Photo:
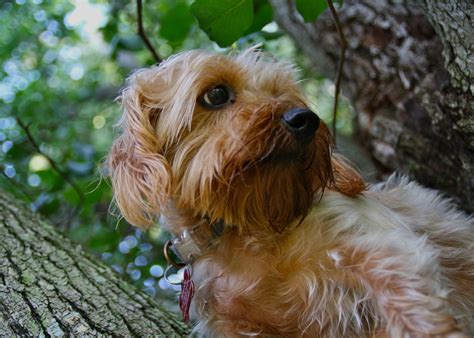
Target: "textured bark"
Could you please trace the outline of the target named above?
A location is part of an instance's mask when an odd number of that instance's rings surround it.
[[[0,191],[0,337],[23,336],[92,336],[98,335],[117,336],[181,336],[187,334],[187,328],[177,317],[169,313],[151,298],[120,279],[111,269],[84,253],[80,247],[70,242],[43,220]]]
[[[349,45],[343,73],[343,91],[351,100],[357,112],[356,125],[359,139],[369,148],[374,158],[385,171],[400,169],[426,186],[439,189],[458,199],[463,208],[474,211],[474,140],[473,51],[474,47],[473,6],[471,1],[461,0],[386,1],[382,0],[346,0],[338,13]],[[334,79],[340,45],[330,13],[323,13],[315,23],[305,23],[295,9],[294,1],[282,0],[271,0],[277,23],[291,35],[297,44],[308,56],[318,71]]]
[[[469,92],[474,94],[474,6],[472,1],[466,0],[462,1],[430,0],[424,0],[420,2],[425,14],[435,29],[443,44],[443,52],[446,68],[451,76],[451,84],[465,93]]]

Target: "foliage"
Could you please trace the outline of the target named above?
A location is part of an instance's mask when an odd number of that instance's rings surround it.
[[[11,191],[37,211],[49,218],[73,239],[95,253],[118,272],[150,293],[169,294],[170,286],[161,278],[165,264],[160,249],[167,238],[158,227],[146,233],[133,229],[124,221],[109,213],[109,207],[112,195],[108,181],[101,176],[107,172],[101,164],[107,152],[115,133],[113,126],[120,116],[120,106],[113,103],[127,77],[133,70],[154,63],[153,59],[136,33],[135,3],[127,1],[75,0],[70,2],[58,0],[9,0],[0,2],[0,188]],[[272,20],[272,9],[266,0],[217,1],[213,0],[196,0],[193,4],[183,0],[150,0],[144,4],[144,26],[152,43],[163,58],[183,50],[195,48],[222,50],[216,43],[239,50],[257,42],[280,58],[292,60],[300,65],[304,76],[311,77],[305,84],[317,111],[324,119],[330,120],[333,88],[331,82],[311,74],[307,62],[295,49],[290,39],[282,34]],[[350,131],[350,111],[347,105],[341,105],[340,114],[341,131]],[[306,15],[308,1],[298,1],[304,6],[299,8],[305,18],[311,17]],[[17,118],[28,126],[27,131],[17,122]]]
[[[253,21],[253,4],[252,0],[201,0],[197,0],[191,7],[193,13],[198,20],[200,26],[208,35],[211,39],[217,42],[222,46],[228,46],[240,37],[245,30],[249,28]]]
[[[302,16],[304,18],[305,22],[311,22],[317,19],[318,16],[327,8],[327,4],[325,0],[323,1],[300,0],[296,0],[295,4],[298,11]]]
[[[243,35],[247,35],[261,30],[264,26],[272,21],[272,12],[271,7],[266,0],[197,0],[191,5],[191,10],[198,20],[200,28],[214,41],[223,47],[229,46],[235,41]],[[296,0],[296,7],[306,22],[314,21],[327,7],[327,0]]]

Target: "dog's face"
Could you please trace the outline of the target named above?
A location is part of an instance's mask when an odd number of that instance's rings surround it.
[[[165,213],[171,207],[197,218],[208,217],[213,221],[220,219],[241,229],[264,228],[280,231],[305,216],[315,197],[329,184],[333,186],[334,162],[331,158],[331,137],[326,127],[308,107],[305,99],[294,78],[294,70],[290,65],[277,62],[260,53],[251,50],[234,57],[195,51],[180,54],[156,67],[138,72],[130,80],[129,86],[122,95],[124,114],[121,121],[123,132],[114,143],[109,158],[109,165],[117,203],[126,219],[133,224],[144,226],[152,224],[159,213]],[[334,163],[343,176],[354,176],[342,163]]]

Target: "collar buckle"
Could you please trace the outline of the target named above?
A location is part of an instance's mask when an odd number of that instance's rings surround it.
[[[202,219],[201,221],[189,229],[185,229],[180,235],[171,240],[167,241],[164,247],[164,255],[170,265],[171,264],[177,268],[181,268],[188,264],[192,264],[196,258],[202,255],[204,251],[212,245],[215,238],[219,237],[222,233],[224,228],[223,222],[219,221],[212,224],[206,219]],[[182,262],[176,262],[171,256],[169,250],[170,248]]]

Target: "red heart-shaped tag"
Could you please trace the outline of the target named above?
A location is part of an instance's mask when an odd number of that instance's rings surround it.
[[[179,297],[179,306],[181,310],[183,315],[183,319],[186,324],[189,320],[189,310],[192,298],[194,294],[194,283],[191,279],[191,275],[189,269],[185,267],[183,279],[181,283],[181,293]]]

